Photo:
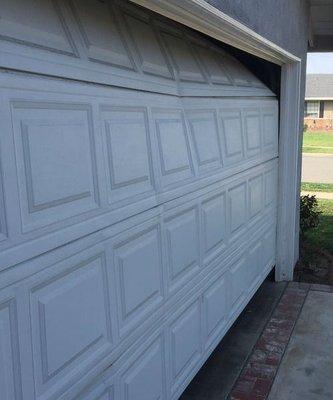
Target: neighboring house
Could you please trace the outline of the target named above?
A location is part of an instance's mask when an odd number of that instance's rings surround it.
[[[213,5],[201,0],[71,1],[59,0],[0,0],[0,359],[1,400],[119,399],[124,400],[174,400],[178,398],[273,268],[277,280],[291,280],[298,255],[300,156],[307,50],[333,50],[333,12],[328,0],[323,7],[315,1],[278,0],[256,1],[214,0]]]
[[[304,122],[307,126],[309,130],[333,130],[333,74],[308,74],[306,78],[306,90],[305,97]]]

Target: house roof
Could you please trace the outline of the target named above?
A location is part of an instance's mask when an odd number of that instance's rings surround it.
[[[331,99],[333,100],[333,74],[308,74],[306,77],[306,88],[305,99],[307,100],[316,99],[320,100]]]

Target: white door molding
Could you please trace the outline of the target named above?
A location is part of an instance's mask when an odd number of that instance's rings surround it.
[[[131,0],[138,4],[192,28],[229,45],[281,66],[280,128],[279,133],[279,170],[278,203],[277,250],[276,280],[292,280],[294,267],[298,257],[299,227],[299,201],[300,185],[299,174],[301,163],[300,143],[301,145],[300,109],[301,59],[283,49],[217,9],[203,0]]]
[[[301,62],[292,62],[282,65],[281,78],[280,123],[279,136],[279,173],[278,196],[277,246],[277,257],[276,280],[293,280],[293,270],[298,258],[299,248],[299,208],[301,153],[300,148],[301,144],[300,109],[300,96]]]
[[[220,41],[269,61],[280,65],[291,62],[299,62],[300,59],[272,42],[263,37],[236,20],[227,15],[208,3],[204,0],[130,0],[133,2],[145,7],[203,33]]]

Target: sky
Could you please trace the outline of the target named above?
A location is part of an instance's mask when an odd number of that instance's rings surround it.
[[[333,53],[308,53],[307,62],[307,73],[313,73],[317,74],[324,73],[333,73]]]

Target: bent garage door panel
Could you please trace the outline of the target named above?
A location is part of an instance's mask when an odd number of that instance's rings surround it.
[[[1,269],[109,225],[136,213],[194,191],[276,157],[277,153],[277,106],[274,100],[232,100],[220,98],[193,100],[139,92],[130,93],[116,88],[102,89],[52,82],[47,82],[48,91],[44,89],[45,81],[34,78],[11,77],[7,75],[2,77],[2,103],[3,117],[1,121],[3,132],[3,160],[5,195],[8,206],[7,225],[11,224],[11,233],[5,240],[7,227],[3,224],[4,240],[0,244],[3,250]]]
[[[38,18],[27,21],[7,3],[2,10],[0,52],[7,55],[1,65],[15,61],[20,73],[2,71],[0,77],[1,95],[0,270],[0,380],[4,399],[173,399],[177,398],[242,310],[275,262],[276,197],[277,181],[277,102],[270,92],[239,63],[201,37],[138,8],[122,3],[112,3],[109,15],[104,3],[86,2],[34,2],[49,25]],[[61,76],[64,80],[38,75],[28,75],[25,71]],[[48,34],[41,38],[36,32],[47,30]],[[67,78],[80,78],[80,83]]]

